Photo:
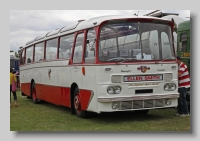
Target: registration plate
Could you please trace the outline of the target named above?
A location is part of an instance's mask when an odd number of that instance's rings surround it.
[[[128,82],[143,81],[158,81],[163,80],[163,75],[161,74],[157,75],[142,75],[128,76],[124,76],[124,82]]]

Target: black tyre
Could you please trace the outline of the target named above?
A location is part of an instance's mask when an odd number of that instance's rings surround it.
[[[149,111],[149,109],[144,109],[146,110],[135,110],[134,112],[139,115],[146,115]]]
[[[78,117],[82,118],[86,118],[88,116],[88,112],[83,110],[82,111],[81,104],[81,99],[78,87],[76,87],[74,93],[74,102],[73,100],[74,105],[74,109],[77,116]]]
[[[22,92],[21,92],[21,96],[27,96]]]
[[[27,96],[27,99],[33,99],[29,96]]]
[[[36,92],[35,83],[33,82],[31,86],[31,95],[33,103],[37,104],[39,102],[36,96]]]

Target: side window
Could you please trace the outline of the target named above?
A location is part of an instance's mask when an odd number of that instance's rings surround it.
[[[62,59],[66,58],[70,58],[71,56],[72,49],[74,41],[74,34],[70,35],[64,36],[60,38],[60,45],[58,55],[60,56],[57,58],[61,59],[64,58]]]
[[[112,50],[116,50],[117,49],[117,45],[116,38],[110,38],[112,39],[108,39],[106,40],[104,46],[105,44],[104,49]]]
[[[182,52],[186,52],[187,50],[187,33],[182,33],[180,39],[180,44],[179,48],[180,46],[180,51]]]
[[[161,37],[162,51],[162,55],[163,59],[168,59],[172,58],[172,55],[170,43],[168,35],[164,32],[161,33]]]
[[[33,58],[33,46],[29,47],[27,47],[26,50],[26,64],[29,63],[31,63]]]
[[[139,49],[140,48],[139,45],[139,38],[140,38],[139,34],[135,34],[131,35],[126,35],[125,38],[124,44],[124,48],[129,49]]]
[[[53,60],[57,58],[57,49],[58,39],[56,38],[57,39],[48,40],[46,43],[46,60]]]
[[[99,44],[99,51],[104,49],[105,47],[105,40],[101,40]]]
[[[123,37],[118,37],[118,41],[119,49],[125,48],[124,47],[125,36],[121,36]]]
[[[44,42],[40,43],[35,45],[35,54],[34,59],[35,57],[35,62],[40,61],[42,61],[44,57]]]
[[[73,63],[81,63],[82,61],[82,57],[83,47],[84,33],[80,33],[82,34],[78,34],[76,40],[74,51],[73,59]]]
[[[89,29],[91,30],[88,30],[87,36],[87,40],[85,54],[85,63],[94,63],[95,61],[95,52],[96,38],[95,30],[93,29]]]

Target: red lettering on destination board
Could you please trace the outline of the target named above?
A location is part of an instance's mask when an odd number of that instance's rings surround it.
[[[128,78],[127,76],[127,81],[137,81],[142,80],[142,76],[135,76],[133,77],[129,76]]]
[[[146,76],[129,76],[125,77],[126,79],[126,81],[145,81],[158,80],[162,80],[162,79],[161,75],[150,75]]]
[[[145,80],[152,80],[152,76],[145,76]]]
[[[142,76],[137,76],[136,75],[135,80],[142,80]]]
[[[127,81],[133,81],[133,77],[127,77]]]

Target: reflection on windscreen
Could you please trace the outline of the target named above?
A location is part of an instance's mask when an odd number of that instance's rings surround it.
[[[168,25],[153,23],[148,23],[128,22],[125,22],[121,23],[112,23],[104,25],[101,29],[99,45],[99,60],[102,61],[130,61],[151,60],[173,60],[175,59],[172,41],[172,36],[170,27]]]

